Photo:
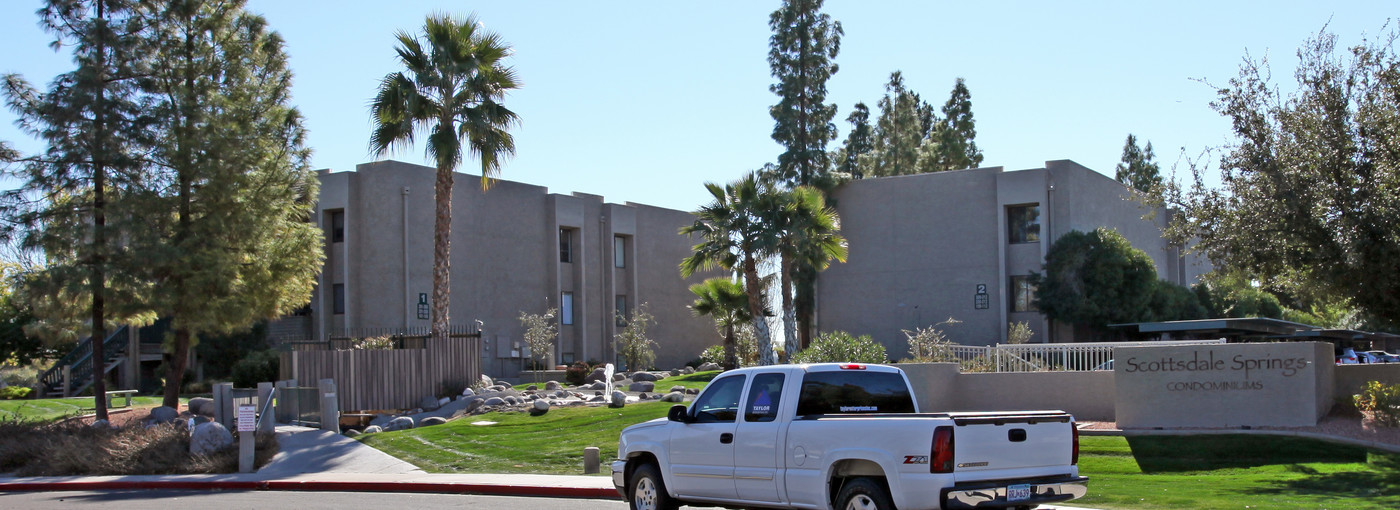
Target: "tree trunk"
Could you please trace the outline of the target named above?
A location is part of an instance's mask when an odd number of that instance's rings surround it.
[[[780,262],[781,272],[781,282],[784,336],[784,351],[781,361],[787,363],[800,348],[797,342],[797,331],[794,302],[792,293],[793,287],[792,268],[793,264],[789,255],[783,255]]]
[[[95,103],[94,131],[91,152],[93,167],[93,236],[90,284],[92,295],[92,315],[91,361],[95,404],[95,420],[108,420],[105,392],[106,365],[104,344],[106,335],[105,324],[105,256],[105,162],[105,109],[106,49],[103,39],[99,37],[97,41],[99,89]],[[104,0],[96,0],[96,15],[100,24],[105,17]]]
[[[745,287],[749,300],[749,305],[755,332],[759,357],[758,364],[764,366],[776,364],[775,358],[771,342],[771,335],[764,312],[762,294],[756,264],[752,256],[746,256],[743,263],[745,279]]]
[[[163,406],[179,410],[179,396],[182,385],[184,374],[186,370],[189,351],[191,334],[187,328],[179,328],[174,331],[174,341],[172,358],[167,366],[163,399]]]
[[[448,334],[450,303],[450,240],[452,213],[453,169],[440,165],[437,170],[435,189],[434,261],[433,270],[433,299],[431,335],[434,340],[439,341],[446,339]]]
[[[738,368],[739,364],[737,354],[737,343],[735,338],[734,325],[730,323],[725,325],[724,356],[723,366],[724,370],[733,370]]]

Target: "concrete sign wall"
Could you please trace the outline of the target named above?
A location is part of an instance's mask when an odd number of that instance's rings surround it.
[[[1179,427],[1314,426],[1330,405],[1332,392],[1330,385],[1333,365],[1332,347],[1328,344],[1308,342],[1117,348],[1115,352],[1116,419],[1121,428]]]

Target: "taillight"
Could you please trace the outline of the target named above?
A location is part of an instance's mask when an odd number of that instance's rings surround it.
[[[862,364],[842,364],[839,368],[846,370],[865,370],[866,366]]]
[[[931,460],[930,473],[951,473],[954,469],[954,430],[952,426],[940,426],[935,429],[930,456]]]
[[[1073,443],[1071,465],[1077,465],[1080,452],[1080,432],[1073,422],[1070,423],[1073,431]]]

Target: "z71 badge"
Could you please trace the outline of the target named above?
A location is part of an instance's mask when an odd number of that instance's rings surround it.
[[[904,456],[904,464],[929,464],[929,456]]]

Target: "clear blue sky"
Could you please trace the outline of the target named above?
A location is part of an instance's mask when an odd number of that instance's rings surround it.
[[[782,149],[770,138],[773,123],[766,109],[775,102],[767,62],[770,15],[778,1],[664,2],[657,1],[555,2],[250,0],[248,4],[284,36],[296,76],[294,101],[306,118],[315,167],[344,171],[371,159],[366,148],[370,128],[366,105],[380,78],[396,69],[392,34],[397,30],[417,31],[428,12],[477,13],[484,24],[516,48],[511,62],[524,83],[505,103],[523,118],[515,135],[519,154],[504,165],[501,178],[546,186],[553,192],[602,194],[609,202],[634,202],[693,211],[707,199],[701,183],[729,181],[776,158]],[[1208,107],[1214,88],[1195,79],[1222,85],[1235,75],[1245,53],[1272,58],[1274,75],[1290,82],[1298,45],[1327,24],[1346,46],[1380,33],[1388,18],[1400,15],[1396,3],[1379,1],[1241,2],[966,2],[829,0],[824,10],[844,25],[838,72],[829,83],[829,100],[839,105],[837,124],[844,138],[852,105],[862,100],[874,109],[891,70],[903,70],[908,86],[936,106],[945,101],[956,77],[967,79],[985,165],[1017,169],[1041,167],[1046,160],[1071,159],[1111,176],[1127,132],[1152,142],[1165,171],[1170,169],[1184,149],[1190,156],[1228,141],[1230,124]],[[0,5],[0,72],[18,72],[39,86],[72,67],[68,54],[52,52],[34,14],[41,1],[11,0]],[[32,152],[41,146],[13,128],[14,114],[0,111],[0,138]],[[425,163],[420,146],[393,158]],[[475,174],[479,162],[468,161],[462,169]]]

